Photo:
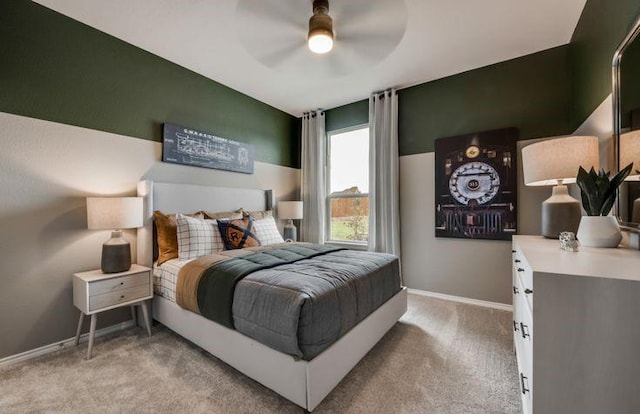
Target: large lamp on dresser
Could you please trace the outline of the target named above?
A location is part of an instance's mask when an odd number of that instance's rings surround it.
[[[577,232],[581,217],[581,203],[570,195],[566,184],[576,182],[576,177],[580,166],[588,170],[592,167],[597,170],[599,166],[598,138],[593,136],[574,136],[570,137],[547,140],[529,145],[522,149],[524,183],[528,186],[553,186],[551,197],[544,201],[542,205],[542,236],[549,238],[558,238],[560,233],[566,231]]]
[[[111,238],[102,245],[101,267],[102,273],[115,273],[127,271],[131,266],[131,248],[129,243],[123,236],[122,229],[137,228],[143,226],[143,199],[139,197],[88,197],[87,202],[87,220],[89,229],[100,230],[112,230]]]
[[[620,159],[619,166],[622,168],[632,163],[633,163],[634,167],[629,175],[626,179],[628,181],[640,181],[640,159],[640,130],[634,130],[620,135]],[[632,201],[630,214],[628,215],[631,222],[640,223],[640,197]]]

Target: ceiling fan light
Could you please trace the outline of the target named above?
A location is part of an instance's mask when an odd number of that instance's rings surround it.
[[[311,51],[318,54],[323,54],[328,52],[332,49],[333,45],[333,38],[332,34],[328,34],[325,32],[318,32],[314,33],[310,33],[308,40],[308,46]]]
[[[333,46],[333,24],[332,19],[328,14],[328,2],[325,0],[315,0],[313,4],[314,6],[314,14],[309,20],[308,43],[308,47],[312,52],[320,54],[329,52]]]

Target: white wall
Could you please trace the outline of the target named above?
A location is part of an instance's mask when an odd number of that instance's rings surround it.
[[[109,237],[109,231],[87,231],[85,197],[95,195],[135,195],[137,182],[143,178],[159,181],[250,188],[273,189],[275,200],[298,198],[300,175],[297,169],[256,162],[254,174],[250,175],[177,165],[160,162],[162,147],[160,143],[14,115],[0,113],[0,277],[0,358],[66,339],[74,335],[78,314],[72,304],[71,274],[75,272],[99,268],[102,243]],[[122,321],[130,315],[122,310],[99,316],[99,327]],[[135,231],[127,231],[126,235],[131,240],[135,259]]]

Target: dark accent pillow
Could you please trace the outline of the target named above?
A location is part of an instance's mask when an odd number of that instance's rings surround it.
[[[250,247],[260,246],[260,242],[253,231],[253,219],[249,216],[247,216],[242,219],[230,220],[218,220],[218,227],[222,238],[225,245],[225,249],[229,250]]]

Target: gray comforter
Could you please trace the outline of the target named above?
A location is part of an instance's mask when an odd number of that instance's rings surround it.
[[[236,330],[264,344],[282,352],[307,360],[316,356],[389,299],[401,289],[398,260],[394,255],[346,250],[340,250],[296,262],[254,272],[245,277],[236,285],[232,305],[233,322]]]

